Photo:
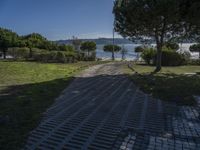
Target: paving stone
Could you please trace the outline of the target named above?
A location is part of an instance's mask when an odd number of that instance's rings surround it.
[[[113,63],[96,66],[87,70],[73,82],[44,114],[44,118],[38,127],[30,134],[25,149],[31,150],[42,149],[67,149],[71,150],[80,149],[102,150],[106,149],[123,150],[147,150],[181,150],[185,149],[196,150],[200,149],[200,108],[196,107],[180,107],[173,103],[163,102],[141,92],[126,76],[121,74],[120,67],[121,63]]]

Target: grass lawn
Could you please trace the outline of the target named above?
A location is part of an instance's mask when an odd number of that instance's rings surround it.
[[[132,71],[127,67],[125,67],[125,72],[131,74],[131,76],[131,78],[135,84],[139,86],[141,90],[145,92],[146,93],[150,94],[157,98],[168,101],[175,102],[180,105],[195,105],[196,103],[193,97],[193,95],[200,95],[200,75],[185,75],[185,73],[191,73],[200,72],[200,66],[190,66],[168,67],[163,67],[161,72],[160,72],[156,74],[150,74],[154,71],[155,67],[151,66],[139,65],[134,65],[132,66],[137,73],[138,74],[132,74],[131,73]]]
[[[55,98],[59,96],[60,92],[65,89],[73,77],[74,74],[87,67],[91,65],[97,64],[99,62],[83,62],[72,64],[49,64],[30,62],[4,62],[0,61],[0,149],[20,149],[24,143],[28,133],[35,127],[36,127],[40,120],[43,112],[53,103]]]

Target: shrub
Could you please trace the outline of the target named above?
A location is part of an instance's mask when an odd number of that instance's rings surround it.
[[[182,54],[180,54],[174,51],[169,51],[170,50],[166,51],[163,51],[162,54],[162,65],[165,66],[178,66],[187,64],[187,60],[186,60],[184,55]]]
[[[191,52],[198,52],[199,54],[199,60],[200,58],[200,44],[193,44],[195,45],[191,45],[189,49],[190,49]]]
[[[33,58],[35,61],[48,62],[56,62],[63,63],[68,62],[72,63],[70,62],[75,62],[76,53],[73,51],[50,51],[37,49],[33,49]]]
[[[141,55],[142,59],[149,65],[151,64],[151,61],[153,61],[156,55],[156,50],[152,48],[148,48],[144,49],[144,50]]]
[[[192,59],[194,60],[190,60],[188,64],[191,65],[200,65],[200,59]]]
[[[30,52],[29,48],[12,48],[8,50],[8,54],[12,56],[13,56],[14,59],[27,59],[29,55],[29,50]]]
[[[58,51],[56,55],[56,61],[59,62],[63,63],[66,62],[66,56],[65,52],[59,51]]]

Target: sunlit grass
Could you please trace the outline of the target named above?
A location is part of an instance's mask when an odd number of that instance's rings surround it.
[[[57,64],[29,62],[0,62],[0,149],[21,149],[29,132],[36,127],[40,120],[43,113],[54,101],[54,100],[66,87],[73,78],[74,75],[83,69],[91,65],[102,63],[103,62],[81,62],[73,64]]]

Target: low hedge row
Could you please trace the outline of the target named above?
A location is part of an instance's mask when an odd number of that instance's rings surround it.
[[[75,52],[67,51],[49,51],[45,50],[37,49],[34,48],[30,50],[29,48],[12,48],[8,50],[9,55],[13,56],[14,59],[30,59],[35,61],[46,62],[52,62],[67,63],[71,63],[76,61],[76,54]],[[30,57],[31,55],[31,59]]]

